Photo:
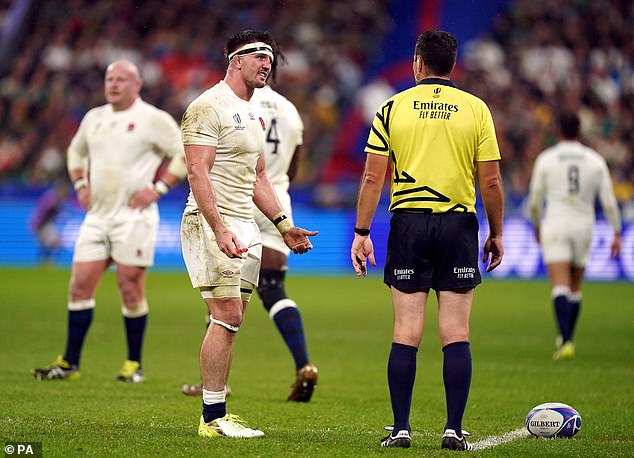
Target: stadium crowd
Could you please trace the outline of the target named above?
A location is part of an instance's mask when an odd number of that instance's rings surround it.
[[[507,192],[507,205],[511,208],[521,206],[526,196],[533,163],[540,151],[555,142],[554,117],[561,110],[576,110],[581,117],[583,141],[601,153],[607,161],[615,184],[615,192],[627,218],[634,219],[632,204],[634,197],[634,9],[631,2],[626,0],[557,1],[535,2],[528,0],[514,0],[506,12],[496,17],[491,31],[470,42],[463,52],[463,73],[458,77],[459,85],[483,98],[489,106],[495,119],[502,156],[503,175]]]
[[[137,62],[145,80],[143,99],[168,111],[178,120],[193,95],[223,77],[222,43],[233,31],[246,27],[269,30],[283,45],[289,64],[281,67],[277,87],[296,104],[304,119],[306,155],[300,167],[298,183],[316,185],[342,120],[363,79],[364,70],[390,26],[386,3],[369,0],[329,0],[310,2],[283,0],[267,2],[217,0],[196,2],[173,0],[168,8],[156,8],[152,3],[131,1],[54,0],[41,3],[0,84],[0,181],[8,176],[29,185],[42,185],[65,173],[63,154],[85,110],[103,103],[102,82],[103,68],[117,56]],[[496,123],[509,208],[521,208],[526,195],[532,166],[537,153],[554,142],[553,118],[561,108],[578,110],[582,119],[583,140],[602,154],[608,162],[625,218],[634,219],[634,44],[634,9],[628,0],[549,1],[511,0],[506,10],[495,17],[490,31],[467,43],[459,52],[460,68],[454,79],[459,86],[483,98],[491,109]]]
[[[155,3],[129,0],[93,2],[89,0],[52,1],[39,3],[6,74],[0,79],[0,178],[18,176],[26,185],[39,185],[65,173],[65,150],[83,115],[88,109],[104,103],[102,87],[104,67],[118,57],[136,62],[144,79],[143,99],[168,111],[179,121],[189,102],[204,89],[223,78],[226,65],[222,51],[226,38],[237,30],[248,28],[267,30],[282,44],[288,65],[282,65],[278,74],[280,91],[294,102],[302,114],[306,128],[304,139],[309,156],[304,163],[317,162],[326,155],[340,115],[361,80],[368,57],[381,40],[387,16],[382,3],[369,0],[335,0],[311,2],[292,0],[265,2],[224,0],[206,1],[173,0],[167,8],[157,8]],[[300,170],[305,182],[314,179],[311,166]],[[3,2],[6,10],[11,2]]]

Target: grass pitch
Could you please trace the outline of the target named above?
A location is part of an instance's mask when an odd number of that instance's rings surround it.
[[[235,394],[227,400],[230,412],[243,416],[250,424],[265,431],[266,437],[252,440],[204,439],[196,435],[201,401],[180,395],[180,385],[198,381],[198,349],[204,330],[205,309],[198,293],[190,288],[186,273],[149,272],[147,294],[151,309],[144,351],[145,382],[134,386],[113,380],[126,355],[120,305],[113,272],[108,272],[98,290],[95,317],[84,348],[80,381],[38,382],[30,378],[29,369],[49,364],[65,345],[67,270],[0,270],[0,438],[7,442],[41,442],[44,456],[265,456],[340,457],[413,455],[446,456],[451,453],[439,449],[445,417],[441,368],[442,358],[437,334],[435,298],[428,304],[426,332],[419,354],[412,414],[413,442],[410,451],[379,448],[383,426],[392,422],[386,378],[386,361],[390,349],[392,317],[388,291],[378,277],[359,279],[351,272],[347,278],[289,276],[286,290],[301,307],[311,358],[320,370],[319,385],[310,404],[292,404],[284,401],[294,376],[292,360],[259,300],[255,296],[237,338],[230,384]],[[487,281],[477,289],[472,318],[473,381],[463,427],[473,433],[472,443],[522,428],[526,413],[537,404],[552,401],[568,403],[580,412],[584,424],[576,438],[547,440],[524,437],[474,453],[480,456],[632,456],[634,445],[631,423],[634,419],[633,285],[628,283],[586,283],[576,339],[577,357],[569,362],[552,362],[555,329],[547,282]]]

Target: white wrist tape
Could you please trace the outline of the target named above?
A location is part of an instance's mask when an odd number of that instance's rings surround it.
[[[159,180],[153,184],[153,188],[156,193],[160,196],[163,196],[169,192],[170,188],[170,187],[165,181],[161,180]]]
[[[182,181],[187,175],[187,167],[184,154],[179,154],[173,158],[168,165],[167,172],[171,173],[177,177]]]
[[[73,182],[73,185],[75,192],[78,192],[85,187],[88,186],[88,180],[84,175]]]
[[[278,230],[282,236],[289,232],[293,225],[284,212],[280,212],[274,216],[271,220]]]

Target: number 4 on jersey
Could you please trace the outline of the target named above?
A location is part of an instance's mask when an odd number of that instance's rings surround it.
[[[273,144],[272,154],[278,154],[278,145],[280,142],[277,130],[277,125],[276,127],[277,122],[276,118],[271,118],[270,125],[266,135],[266,142]]]

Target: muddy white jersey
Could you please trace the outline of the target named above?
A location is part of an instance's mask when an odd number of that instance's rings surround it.
[[[595,217],[595,199],[599,198],[604,212],[615,231],[620,231],[621,221],[617,203],[614,194],[608,168],[604,159],[595,151],[577,141],[562,141],[541,153],[535,162],[529,192],[529,208],[534,224],[539,225],[542,214],[542,204],[546,202],[544,221],[559,222],[567,228],[583,223],[593,224]]]
[[[303,129],[303,122],[296,108],[287,98],[275,91],[269,85],[255,90],[251,102],[259,107],[264,117],[266,128],[265,160],[267,175],[278,192],[284,192],[288,189],[289,183],[287,172],[297,146],[302,145]]]
[[[196,145],[216,147],[215,161],[209,172],[216,196],[216,204],[220,214],[246,220],[252,220],[254,204],[252,200],[256,175],[256,164],[259,156],[264,150],[264,137],[265,122],[257,106],[238,97],[225,82],[223,80],[203,93],[190,104],[184,115],[181,127],[183,145]],[[191,190],[186,205],[185,214],[198,212],[198,206]]]
[[[132,195],[153,181],[158,168],[165,157],[171,157],[182,152],[179,129],[175,120],[167,113],[141,100],[137,99],[129,109],[114,112],[110,104],[96,107],[87,112],[69,146],[69,155],[86,159],[91,192],[91,206],[86,216],[92,218],[96,217],[117,220],[124,220],[137,217],[141,214],[148,216],[153,213],[158,217],[158,210],[155,202],[143,211],[128,207],[128,201]]]

